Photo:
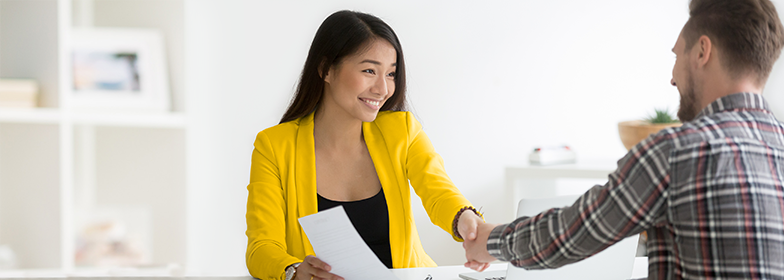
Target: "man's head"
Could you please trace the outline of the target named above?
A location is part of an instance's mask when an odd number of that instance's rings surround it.
[[[768,0],[691,0],[690,5],[690,17],[683,29],[673,50],[677,57],[673,72],[672,84],[678,87],[681,97],[681,101],[678,116],[682,121],[691,121],[705,104],[712,102],[713,92],[705,92],[707,87],[730,86],[734,83],[748,82],[761,89],[767,80],[773,65],[779,56],[784,42],[784,29],[773,4]]]

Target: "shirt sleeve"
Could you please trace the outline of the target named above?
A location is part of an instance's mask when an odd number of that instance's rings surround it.
[[[421,125],[410,112],[406,112],[409,142],[406,164],[406,173],[413,189],[421,199],[424,207],[432,222],[450,234],[455,240],[460,242],[464,241],[457,237],[453,231],[452,226],[453,220],[460,209],[466,206],[472,206],[469,201],[465,198],[447,175],[443,160],[440,155],[436,153],[431,142],[422,129]]]
[[[262,131],[257,135],[252,156],[250,179],[248,187],[248,197],[246,217],[248,244],[246,252],[246,264],[251,275],[256,278],[263,279],[285,279],[285,267],[291,264],[303,261],[288,254],[285,238],[285,204],[284,193],[280,178],[278,167],[274,160],[274,151],[266,134]]]
[[[489,236],[486,248],[490,254],[499,260],[508,261],[514,266],[533,269],[555,268],[581,260],[597,253],[629,236],[635,235],[660,222],[666,218],[666,195],[669,185],[669,164],[668,159],[671,146],[666,132],[660,132],[644,140],[629,151],[625,157],[618,161],[618,168],[609,175],[609,181],[604,185],[596,185],[581,196],[573,205],[563,208],[554,208],[532,217],[520,217],[511,223],[497,226]]]

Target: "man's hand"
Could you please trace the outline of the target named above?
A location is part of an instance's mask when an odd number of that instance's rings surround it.
[[[479,271],[483,271],[488,267],[490,262],[491,262],[497,259],[490,255],[487,250],[487,243],[490,232],[498,225],[494,224],[482,223],[477,227],[476,238],[473,240],[464,239],[463,246],[466,251],[466,257],[467,261],[465,264],[466,267]]]

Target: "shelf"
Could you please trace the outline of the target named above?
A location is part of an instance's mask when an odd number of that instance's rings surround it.
[[[111,112],[76,112],[69,114],[65,114],[55,108],[38,108],[28,109],[6,108],[0,108],[0,123],[18,123],[41,124],[57,124],[65,122],[81,125],[110,126],[121,127],[141,127],[164,128],[185,128],[186,120],[184,113],[146,113],[124,112],[117,113]]]
[[[107,126],[130,127],[143,127],[166,128],[185,128],[186,120],[184,113],[74,113],[70,116],[74,124],[86,125]]]
[[[573,164],[567,164],[543,166],[533,165],[510,166],[506,168],[506,175],[508,180],[523,178],[528,179],[546,179],[569,178],[591,178],[604,179],[617,168],[616,162],[611,160],[583,160]]]
[[[52,108],[0,108],[0,123],[21,123],[44,124],[55,124],[59,123],[61,115],[58,109]]]
[[[608,180],[608,175],[617,169],[616,160],[604,159],[595,159],[593,160],[579,160],[574,164],[565,164],[541,166],[537,165],[528,165],[506,166],[505,171],[505,183],[510,211],[507,213],[515,213],[518,201],[523,198],[545,198],[557,196],[582,194],[596,184],[602,184]],[[510,215],[508,219],[516,218]]]

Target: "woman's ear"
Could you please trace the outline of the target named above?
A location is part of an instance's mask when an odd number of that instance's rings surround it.
[[[327,69],[326,73],[323,73],[321,69],[320,71],[320,75],[325,82],[328,83],[330,82],[331,74],[330,76],[331,69],[332,68],[328,69]]]
[[[326,69],[326,74],[325,71],[325,67],[324,67],[326,63],[325,59],[322,59],[322,60],[318,67],[318,73],[321,79],[322,78],[325,82],[329,82],[328,81],[327,79],[331,70],[332,69]]]

